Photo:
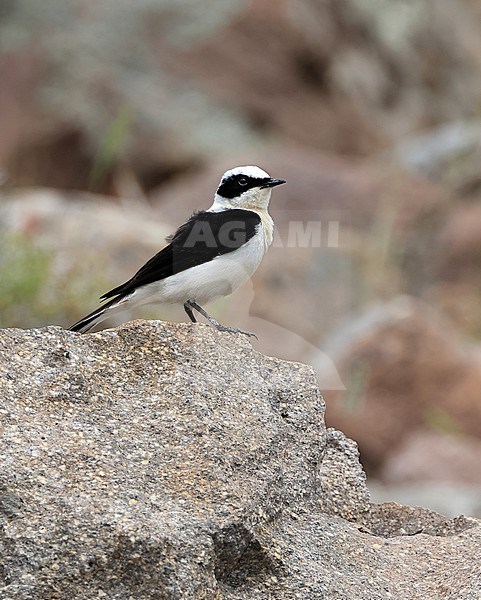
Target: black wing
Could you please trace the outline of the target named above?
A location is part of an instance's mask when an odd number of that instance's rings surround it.
[[[170,239],[170,243],[149,260],[130,280],[103,295],[100,299],[107,299],[116,296],[126,296],[137,288],[163,279],[192,267],[208,262],[221,255],[234,251],[246,243],[254,236],[261,221],[258,214],[250,210],[234,209],[229,209],[224,211],[216,212],[202,211],[194,214],[185,224],[180,227]]]

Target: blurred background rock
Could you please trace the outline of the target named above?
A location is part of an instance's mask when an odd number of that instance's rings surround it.
[[[434,507],[449,515],[462,511],[481,516],[481,5],[475,0],[264,0],[249,2],[225,0],[140,0],[135,3],[116,0],[0,0],[0,327],[25,327],[59,324],[66,326],[96,306],[96,297],[132,274],[191,211],[207,207],[223,170],[238,164],[256,164],[289,182],[274,193],[271,211],[278,226],[277,241],[249,286],[211,308],[224,322],[258,332],[258,350],[315,366],[328,404],[327,421],[358,441],[374,497]],[[321,244],[289,244],[292,223],[322,222]],[[184,321],[182,309],[161,307],[134,315]],[[336,243],[330,243],[327,225],[339,223]]]

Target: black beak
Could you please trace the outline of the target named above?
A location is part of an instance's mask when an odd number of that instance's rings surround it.
[[[286,183],[286,180],[281,179],[269,178],[266,183],[265,183],[260,187],[265,188],[269,188],[277,186]]]

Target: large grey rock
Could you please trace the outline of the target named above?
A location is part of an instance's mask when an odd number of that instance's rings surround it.
[[[1,556],[0,597],[16,599],[84,598],[149,599],[204,598],[208,599],[283,598],[437,598],[476,599],[481,592],[481,528],[476,520],[460,518],[449,521],[437,513],[393,504],[371,505],[354,443],[324,426],[324,407],[311,368],[259,355],[246,339],[216,332],[206,326],[136,321],[118,329],[83,336],[56,328],[0,331],[0,407],[2,443],[0,486]]]

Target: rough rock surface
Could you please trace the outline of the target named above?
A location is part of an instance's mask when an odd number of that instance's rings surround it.
[[[392,504],[371,505],[355,444],[336,431],[324,429],[324,407],[311,368],[259,355],[245,338],[220,334],[204,325],[179,325],[137,321],[115,330],[83,336],[52,327],[36,330],[0,330],[0,429],[2,437],[0,488],[1,555],[0,590],[1,598],[230,599],[261,598],[345,599],[426,598],[476,599],[481,591],[481,528],[476,520],[461,518],[450,520],[429,511]]]

